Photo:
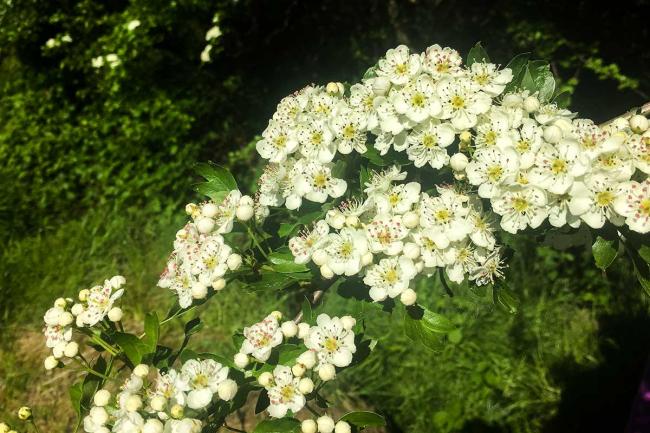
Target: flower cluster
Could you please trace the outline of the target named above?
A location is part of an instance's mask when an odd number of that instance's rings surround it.
[[[113,305],[121,297],[124,291],[122,287],[126,282],[125,278],[121,276],[114,276],[109,280],[105,280],[104,284],[81,290],[78,296],[79,302],[74,303],[73,299],[60,298],[56,300],[53,307],[47,310],[44,316],[45,325],[43,331],[46,338],[46,346],[52,349],[52,355],[45,359],[45,365],[47,369],[52,369],[59,365],[59,359],[64,357],[72,358],[77,355],[79,348],[78,343],[72,340],[73,328],[94,327],[106,319],[115,322],[120,321],[122,317],[122,309]]]
[[[130,433],[134,432],[153,433],[197,433],[201,431],[203,424],[200,420],[209,406],[215,402],[232,400],[238,389],[237,383],[228,377],[229,369],[210,359],[197,360],[192,358],[184,363],[179,371],[172,368],[163,373],[157,369],[153,369],[143,364],[136,366],[115,395],[106,389],[97,390],[93,398],[93,406],[83,421],[84,430],[89,433]]]
[[[301,422],[301,433],[351,433],[352,428],[348,422],[341,420],[335,423],[334,419],[327,415],[323,415],[314,420],[310,418],[306,419]]]
[[[451,281],[460,282],[467,276],[481,284],[500,276],[500,259],[489,215],[483,212],[480,201],[471,195],[462,193],[448,186],[439,186],[435,195],[421,191],[421,186],[418,182],[396,183],[406,178],[406,173],[394,166],[380,173],[374,173],[365,186],[366,200],[351,200],[328,212],[325,219],[316,222],[313,228],[289,240],[289,246],[297,263],[304,263],[310,260],[320,267],[321,274],[327,278],[337,275],[363,275],[363,280],[369,287],[369,295],[375,301],[398,297],[407,305],[415,303],[415,292],[409,288],[413,279],[420,273],[430,275],[437,268],[444,268]]]
[[[311,370],[318,374],[318,379],[325,381],[332,380],[336,375],[336,368],[342,369],[350,365],[356,350],[354,333],[352,329],[356,323],[355,319],[349,316],[340,317],[331,317],[326,314],[319,315],[314,326],[304,323],[297,324],[293,321],[286,321],[280,325],[281,313],[273,312],[262,321],[244,329],[244,341],[239,352],[234,359],[236,365],[241,368],[246,368],[250,361],[249,356],[256,362],[265,363],[269,358],[273,349],[281,345],[283,341],[296,338],[301,341],[307,350],[297,356],[294,366],[276,365],[272,372],[265,372],[259,375],[258,381],[267,391],[270,403],[268,407],[269,415],[277,418],[284,417],[290,409],[295,414],[301,410],[306,402],[305,396],[312,393],[314,389],[314,382],[307,372]]]
[[[226,243],[222,235],[232,231],[235,218],[247,222],[253,215],[253,200],[248,196],[242,196],[240,192],[235,190],[230,192],[219,205],[212,202],[206,202],[199,205],[189,204],[185,209],[194,220],[177,232],[173,251],[157,285],[172,290],[177,294],[180,306],[184,308],[189,307],[195,299],[205,299],[210,288],[218,291],[225,287],[226,283],[224,277],[227,272],[237,270],[242,262],[242,256],[233,252],[231,247]]]
[[[217,40],[222,34],[221,28],[219,26],[219,18],[218,14],[215,14],[212,21],[214,25],[206,32],[205,39],[207,43],[200,55],[200,58],[203,63],[211,62],[211,54],[213,47],[216,43]]]

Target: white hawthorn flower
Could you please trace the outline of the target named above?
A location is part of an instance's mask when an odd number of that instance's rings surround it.
[[[389,191],[383,194],[377,194],[374,198],[375,204],[379,214],[403,214],[406,212],[411,210],[412,206],[418,202],[420,198],[420,193],[421,185],[416,182],[410,182],[406,184],[400,184],[392,186]]]
[[[539,227],[548,215],[546,194],[540,188],[532,187],[523,188],[511,187],[504,191],[497,197],[491,200],[494,212],[502,216],[500,224],[503,229],[508,232],[514,234],[518,231],[523,230],[527,227],[535,228]]]
[[[482,251],[481,249],[477,249],[475,255],[477,259],[477,264],[474,268],[470,270],[469,280],[474,281],[478,287],[489,283],[493,283],[498,279],[502,279],[504,275],[503,271],[504,265],[500,255],[500,250],[497,248],[490,252]]]
[[[385,193],[389,190],[393,182],[406,179],[407,172],[402,172],[398,166],[392,166],[381,172],[373,172],[371,177],[367,183],[366,181],[364,191],[368,197],[373,197],[377,194]]]
[[[298,142],[295,137],[295,132],[289,128],[286,124],[272,120],[262,134],[262,140],[258,141],[256,145],[256,149],[262,158],[270,160],[270,162],[281,162],[285,161],[288,155],[296,151],[298,147]]]
[[[267,389],[270,404],[267,410],[270,416],[276,418],[281,418],[285,416],[289,409],[294,413],[298,412],[304,407],[306,400],[304,396],[299,389],[300,378],[294,376],[289,366],[277,365],[273,371],[273,379],[271,385]]]
[[[491,63],[476,62],[471,65],[471,70],[470,75],[473,82],[478,88],[493,97],[500,95],[504,90],[506,86],[513,79],[512,70],[506,68],[501,70],[497,70],[497,66]]]
[[[370,287],[369,295],[375,301],[383,301],[387,296],[393,298],[398,296],[409,287],[410,281],[417,275],[417,271],[412,260],[403,256],[382,259],[378,264],[372,266],[368,270],[364,279],[364,283]]]
[[[331,174],[332,164],[320,164],[315,162],[311,162],[306,165],[303,173],[297,181],[296,190],[308,200],[320,203],[324,203],[328,197],[337,198],[343,195],[347,188],[347,184],[345,180],[336,178]]]
[[[171,433],[200,433],[202,429],[202,423],[199,419],[186,418],[181,419],[170,419],[164,431]]]
[[[187,405],[192,409],[201,409],[207,407],[212,400],[213,395],[217,393],[217,389],[220,384],[227,379],[229,369],[223,366],[219,363],[211,359],[198,360],[190,359],[184,363],[181,369],[181,374],[189,387],[187,395]]]
[[[332,233],[328,235],[327,245],[325,251],[328,257],[327,264],[332,271],[337,275],[355,275],[361,270],[362,264],[361,259],[368,250],[368,242],[366,236],[362,231],[347,227],[345,227],[338,233]]]
[[[542,144],[542,130],[533,119],[523,119],[522,124],[519,130],[515,130],[513,136],[513,149],[518,153],[519,167],[521,169],[528,169],[534,164],[536,155]]]
[[[367,120],[365,115],[345,105],[338,110],[336,115],[331,122],[331,127],[336,138],[336,146],[338,151],[343,154],[348,154],[354,151],[361,153],[367,152],[366,141],[366,128]]]
[[[573,183],[574,179],[585,174],[589,167],[589,163],[588,158],[580,153],[580,149],[574,141],[564,140],[554,146],[545,143],[540,149],[537,155],[535,163],[530,176],[531,181],[540,186],[555,194],[563,194],[567,192]]]
[[[232,250],[229,246],[225,244],[221,236],[217,235],[208,237],[199,245],[199,259],[192,262],[192,272],[197,275],[200,282],[205,286],[212,285],[213,282],[224,276],[228,270],[227,259],[231,256]]]
[[[282,343],[283,339],[283,335],[276,315],[270,314],[263,320],[249,327],[245,327],[243,331],[245,339],[242,345],[240,352],[251,356],[260,362],[264,362],[269,359],[272,349]]]
[[[621,148],[617,151],[598,154],[595,160],[591,161],[591,172],[601,172],[613,180],[622,182],[627,181],[631,178],[634,173],[635,169],[634,161],[627,148]]]
[[[411,78],[417,74],[420,68],[420,56],[415,54],[409,54],[409,49],[405,45],[401,45],[396,48],[388,50],[384,58],[380,59],[378,63],[378,67],[376,71],[377,75],[381,77],[387,77],[393,84],[400,85],[406,84]]]
[[[420,253],[424,264],[427,268],[444,267],[452,262],[454,256],[453,248],[449,248],[450,243],[448,237],[439,229],[424,229],[413,234],[416,243],[420,248]]]
[[[495,147],[491,147],[478,149],[465,170],[468,179],[471,184],[479,186],[478,191],[478,195],[483,198],[491,198],[497,196],[501,185],[512,183],[515,175],[519,167],[519,162],[517,153],[513,148],[509,147],[502,149]]]
[[[641,183],[633,181],[622,184],[619,188],[614,205],[614,209],[621,215],[626,218],[625,222],[631,230],[641,233],[646,233],[650,231],[650,179],[647,179]]]
[[[113,285],[107,279],[102,286],[95,286],[91,288],[86,303],[84,310],[78,317],[78,320],[87,326],[93,326],[104,319],[113,306],[115,301],[119,299],[124,294],[124,289],[119,289],[113,292]]]
[[[309,113],[314,120],[328,120],[334,112],[337,105],[340,99],[328,93],[321,87],[317,88],[310,94],[309,105]]]
[[[602,174],[594,174],[585,178],[583,182],[575,182],[570,192],[570,197],[569,208],[572,214],[580,217],[588,225],[593,228],[601,228],[607,220],[616,225],[622,225],[625,219],[616,213],[614,206],[617,196],[618,183],[612,181]]]
[[[572,128],[571,133],[577,141],[580,148],[581,154],[588,156],[591,161],[604,152],[610,152],[618,150],[620,146],[615,140],[608,140],[609,135],[606,131],[602,129],[591,120],[587,119],[574,119],[572,123]]]
[[[451,249],[453,252],[453,257],[449,264],[445,267],[445,271],[450,280],[456,283],[462,283],[466,274],[469,274],[477,265],[476,255],[475,250],[471,243],[466,240],[455,245]]]
[[[307,158],[311,160],[317,161],[323,164],[331,162],[335,155],[337,150],[337,146],[334,142],[334,137],[329,127],[322,121],[314,121],[316,122],[302,123],[297,129],[297,138],[300,144],[300,153]]]
[[[400,215],[390,216],[392,215],[377,215],[374,219],[365,226],[365,231],[368,242],[370,252],[375,253],[383,252],[387,255],[395,255],[401,253],[403,246],[403,239],[407,236],[409,231],[404,225]]]
[[[547,206],[548,220],[551,225],[555,227],[563,227],[568,225],[573,228],[578,228],[581,222],[580,218],[572,213],[570,207],[571,196],[567,193],[563,194],[559,194],[547,193]]]
[[[186,376],[181,374],[173,369],[169,369],[166,373],[162,373],[159,371],[153,388],[150,394],[150,399],[152,400],[157,397],[161,398],[168,403],[170,407],[176,404],[183,406],[186,404],[186,400],[185,391],[190,390],[190,385]]]
[[[474,140],[477,148],[498,146],[500,148],[506,148],[513,145],[514,130],[511,128],[510,121],[507,115],[503,110],[493,107],[486,115],[481,117],[476,127],[476,133]]]
[[[361,117],[361,123],[365,125],[365,129],[370,130],[375,129],[378,125],[378,121],[377,114],[375,110],[374,100],[376,96],[373,90],[371,81],[352,85],[350,89],[350,94],[349,103],[355,113],[359,114]],[[342,123],[343,119],[335,121],[340,125]],[[337,128],[335,125],[334,127],[335,131]]]
[[[630,155],[635,167],[640,171],[646,174],[650,174],[650,134],[647,133],[642,136],[640,135],[633,135],[624,143]]]
[[[354,332],[346,328],[340,318],[336,317],[331,317],[326,314],[321,314],[317,317],[316,326],[311,327],[308,334],[304,339],[306,347],[315,352],[320,365],[330,364],[340,368],[348,366],[352,361],[353,355],[356,351],[356,347],[354,341],[355,336]]]
[[[232,231],[234,221],[239,204],[242,199],[242,193],[238,190],[231,190],[226,196],[220,204],[218,205],[216,215],[214,216],[215,224],[215,231],[220,234],[229,233]],[[250,197],[248,197],[249,201]]]
[[[534,117],[536,121],[542,125],[546,125],[550,124],[559,119],[565,119],[570,120],[574,114],[570,111],[566,109],[562,109],[558,107],[555,103],[550,103],[542,106],[534,113]]]
[[[434,228],[439,230],[445,234],[449,241],[458,241],[466,237],[470,232],[472,227],[467,218],[470,209],[467,205],[468,197],[457,193],[449,188],[437,187],[440,195],[436,197],[432,197],[425,193],[422,196],[420,204],[420,225],[426,228]]]
[[[440,79],[446,76],[452,76],[459,75],[463,72],[461,68],[462,62],[462,58],[456,50],[448,47],[442,48],[440,45],[436,44],[435,45],[428,47],[422,57],[423,68],[428,72],[436,79]]]
[[[137,411],[131,411],[120,415],[113,426],[112,432],[117,433],[126,433],[141,432],[144,426],[144,420],[142,416]]]
[[[437,92],[441,101],[442,109],[440,117],[443,119],[449,119],[454,127],[458,130],[463,130],[473,127],[477,124],[478,116],[485,113],[490,109],[491,103],[491,98],[484,92],[475,90],[471,82],[466,79],[451,79],[447,78],[439,82],[437,86]]]
[[[305,230],[300,233],[299,236],[291,238],[288,243],[289,248],[294,256],[294,261],[299,264],[304,264],[309,262],[314,251],[321,248],[327,240],[327,236],[329,232],[329,226],[325,220],[319,220],[311,230]]]
[[[395,93],[394,99],[392,99],[396,112],[407,117],[407,118],[416,123],[420,123],[429,118],[438,116],[441,111],[441,105],[436,93],[436,86],[434,81],[428,75],[420,75],[416,80],[409,83],[399,91]]]
[[[491,220],[484,214],[473,209],[469,214],[468,219],[472,225],[472,229],[469,235],[473,243],[478,246],[491,251],[495,248],[496,240],[494,233],[494,228]]]
[[[450,158],[446,150],[447,147],[452,144],[455,138],[455,130],[447,123],[441,123],[431,121],[415,127],[406,138],[407,147],[407,154],[410,160],[414,161],[414,165],[419,168],[429,163],[432,168],[439,169],[448,164]]]

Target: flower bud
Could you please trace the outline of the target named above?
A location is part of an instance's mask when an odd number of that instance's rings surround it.
[[[200,218],[196,223],[197,230],[201,233],[205,234],[210,233],[213,229],[215,225],[215,223],[213,219],[209,218]]]
[[[111,397],[111,393],[107,390],[103,389],[99,389],[95,394],[93,398],[93,403],[94,401],[95,406],[101,407],[106,406],[109,402]]]
[[[320,267],[320,271],[323,278],[328,279],[329,279],[333,278],[334,274],[334,273],[331,269],[327,264],[325,264]]]
[[[372,253],[368,251],[361,256],[361,264],[362,266],[366,266],[372,263],[373,261],[373,257],[374,257]]]
[[[507,107],[518,107],[522,105],[523,103],[523,99],[520,95],[514,94],[508,94],[503,97],[502,104],[502,106]]]
[[[124,276],[118,275],[112,277],[109,282],[113,289],[118,289],[126,283],[126,280]]]
[[[301,422],[301,432],[304,433],[317,433],[317,425],[315,421],[311,419],[307,419]]]
[[[420,255],[421,251],[420,252],[420,247],[416,244],[412,242],[409,242],[405,244],[403,248],[403,252],[404,256],[412,260],[416,260]]]
[[[555,125],[550,125],[545,128],[543,134],[544,139],[549,143],[554,144],[558,143],[562,138],[563,134],[561,128]]]
[[[213,287],[215,291],[219,291],[226,287],[226,283],[225,279],[221,278],[218,279],[212,282],[212,287]]]
[[[453,170],[461,172],[464,171],[467,166],[469,162],[468,158],[465,154],[461,153],[457,153],[453,155],[452,155],[450,159],[450,165]]]
[[[296,336],[298,331],[298,327],[295,322],[291,321],[287,321],[281,324],[281,330],[283,334],[286,338],[290,338]]]
[[[170,410],[170,414],[173,418],[178,419],[182,418],[184,414],[184,407],[178,404],[176,404],[172,406]]]
[[[10,428],[6,423],[2,422],[0,422],[0,433],[9,433],[10,429]],[[315,433],[315,429],[314,432]]]
[[[344,226],[346,222],[346,218],[338,209],[333,209],[327,212],[325,220],[332,228],[336,229],[340,229]]]
[[[53,356],[58,359],[62,358],[64,355],[65,348],[67,344],[68,343],[62,342],[60,342],[52,348]]]
[[[44,361],[44,366],[46,370],[51,370],[57,367],[59,363],[59,362],[55,357],[50,355],[51,356],[46,357]]]
[[[304,352],[298,356],[297,361],[299,363],[303,365],[308,369],[310,369],[314,367],[317,361],[315,353],[311,350]]]
[[[271,386],[274,380],[273,375],[269,372],[264,372],[258,377],[258,381],[264,388]]]
[[[32,412],[31,408],[27,406],[22,406],[18,411],[18,417],[19,419],[24,421],[29,420],[32,418]]]
[[[108,317],[110,321],[114,322],[118,322],[122,319],[123,315],[123,312],[121,308],[117,307],[113,307],[108,313]]]
[[[359,220],[357,216],[353,215],[350,215],[346,217],[345,222],[346,225],[352,227],[357,227],[359,223]]]
[[[79,292],[78,297],[78,299],[83,302],[84,302],[87,300],[90,293],[91,292],[87,289],[83,289]]]
[[[208,290],[206,286],[203,284],[199,282],[193,282],[191,288],[191,294],[194,299],[203,299],[207,297]]]
[[[218,385],[217,389],[217,393],[220,399],[225,401],[229,401],[233,399],[237,393],[238,389],[238,385],[234,380],[230,379],[226,379]]]
[[[391,83],[389,79],[385,77],[377,77],[372,80],[372,89],[374,94],[378,96],[382,96],[387,94],[391,86]]]
[[[125,402],[125,409],[129,412],[134,412],[138,410],[142,407],[142,401],[139,395],[133,394],[128,397]]]
[[[341,96],[344,92],[344,87],[342,83],[338,82],[329,82],[326,86],[326,92],[332,94],[341,94]]]
[[[351,427],[347,422],[343,421],[340,421],[336,423],[336,424],[334,432],[337,433],[351,433]]]
[[[143,427],[142,429],[142,433],[162,433],[164,429],[164,427],[161,421],[152,417],[145,422]]]
[[[226,263],[228,267],[231,271],[235,271],[236,270],[240,267],[242,263],[242,259],[241,255],[237,254],[231,254],[227,259]]]
[[[248,365],[249,361],[248,355],[247,355],[243,353],[237,353],[234,357],[234,363],[238,368],[242,369],[246,367]]]
[[[306,395],[311,393],[314,389],[314,385],[313,381],[309,378],[301,378],[299,382],[298,387],[299,391],[303,394]]]
[[[319,377],[324,381],[328,381],[333,379],[336,375],[336,371],[334,366],[330,364],[323,364],[325,365],[321,365],[318,371]]]
[[[299,377],[303,376],[306,370],[305,366],[302,364],[298,363],[294,365],[293,365],[291,369],[293,374],[295,377]]]
[[[311,256],[312,263],[313,261],[316,266],[321,266],[325,264],[329,258],[329,257],[325,251],[326,250],[316,250]]]
[[[354,327],[356,323],[356,319],[351,316],[347,315],[340,318],[340,319],[345,330],[350,330]]]
[[[89,415],[94,422],[100,425],[104,425],[107,422],[109,417],[107,411],[102,407],[94,407],[89,411]]]
[[[283,316],[281,312],[279,311],[272,311],[270,314],[278,320],[278,321],[282,319]]]
[[[472,137],[471,131],[465,130],[459,134],[459,138],[462,143],[468,143],[471,141]]]
[[[417,295],[415,291],[411,289],[406,289],[400,296],[400,300],[404,305],[409,306],[415,304],[415,303],[417,299]]]
[[[79,348],[79,346],[77,342],[71,341],[65,347],[64,351],[64,355],[69,358],[73,358],[74,357],[78,354]]]
[[[529,113],[535,112],[539,109],[540,105],[539,99],[533,96],[528,96],[524,101],[524,109]]]
[[[553,125],[557,126],[562,130],[563,134],[563,135],[571,133],[573,126],[572,122],[568,119],[564,118],[561,118],[554,121]]]
[[[326,415],[323,415],[317,419],[318,432],[321,433],[331,433],[334,431],[335,423],[334,425],[334,420],[330,417]]]
[[[629,125],[633,132],[640,134],[644,132],[648,129],[649,125],[649,121],[645,116],[641,115],[633,115],[629,121]]]
[[[299,323],[298,326],[298,338],[302,339],[306,338],[308,334],[310,329],[310,325],[306,323]]]
[[[75,316],[77,316],[83,312],[83,305],[78,303],[77,303],[73,305],[71,309],[71,313]]]
[[[160,412],[164,410],[166,406],[167,402],[166,398],[160,395],[156,395],[151,399],[150,404],[151,408],[156,411]]]
[[[194,203],[190,203],[185,206],[185,211],[187,215],[193,216],[197,214],[199,209],[199,207]]]
[[[60,308],[65,308],[67,304],[66,300],[63,298],[57,298],[54,303],[54,306]]]
[[[149,372],[149,366],[145,364],[138,364],[133,370],[133,374],[141,378],[148,376]]]
[[[206,203],[205,203],[201,209],[201,213],[203,217],[209,218],[213,218],[217,215],[218,209],[218,208],[215,203],[210,202]]]
[[[403,215],[403,219],[402,219],[405,227],[410,228],[414,228],[418,226],[419,224],[419,216],[416,212],[412,211],[408,211]]]
[[[63,312],[59,317],[59,319],[58,324],[63,327],[65,327],[73,323],[75,319],[73,315],[69,312]]]
[[[254,210],[253,206],[245,205],[241,206],[238,206],[236,210],[236,217],[241,221],[246,221],[250,220],[253,216],[254,214]]]

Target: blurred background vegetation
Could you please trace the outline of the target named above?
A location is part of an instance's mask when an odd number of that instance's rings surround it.
[[[597,4],[588,1],[510,0],[477,2],[432,0],[215,1],[201,0],[0,0],[0,319],[0,419],[10,418],[13,409],[24,403],[41,404],[50,431],[68,431],[71,412],[61,392],[69,377],[41,379],[41,314],[59,293],[70,294],[116,273],[124,274],[132,286],[132,315],[137,319],[149,306],[163,310],[170,298],[154,286],[176,230],[184,221],[182,204],[199,198],[192,192],[194,162],[210,160],[229,166],[239,179],[253,180],[256,168],[252,140],[264,127],[280,98],[312,82],[355,81],[389,48],[402,42],[419,51],[434,43],[452,46],[463,53],[480,40],[494,61],[503,64],[520,51],[549,60],[564,89],[572,91],[572,109],[601,122],[648,101],[650,92],[649,1],[641,0]],[[347,379],[348,387],[335,395],[343,406],[352,402],[383,412],[393,432],[502,432],[623,431],[646,360],[650,320],[646,300],[622,263],[603,276],[580,250],[559,252],[522,242],[512,264],[518,279],[512,285],[521,307],[512,315],[477,295],[448,297],[432,282],[426,305],[446,311],[462,326],[463,334],[436,352],[414,347],[403,334],[398,313],[368,324],[375,334],[385,335],[377,354]],[[205,312],[213,338],[201,343],[229,347],[229,332],[259,318],[282,300],[275,296],[225,292]],[[215,16],[222,34],[211,42],[210,63],[199,59]],[[120,63],[109,65],[109,54],[115,54]],[[106,63],[97,68],[100,55]]]

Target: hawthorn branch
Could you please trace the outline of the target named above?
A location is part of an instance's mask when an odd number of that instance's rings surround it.
[[[616,120],[620,118],[628,120],[634,115],[639,114],[648,117],[650,114],[650,102],[647,102],[640,107],[635,107],[631,109],[625,113],[615,117],[607,121],[600,124],[599,126],[602,127],[606,126],[610,124]]]

